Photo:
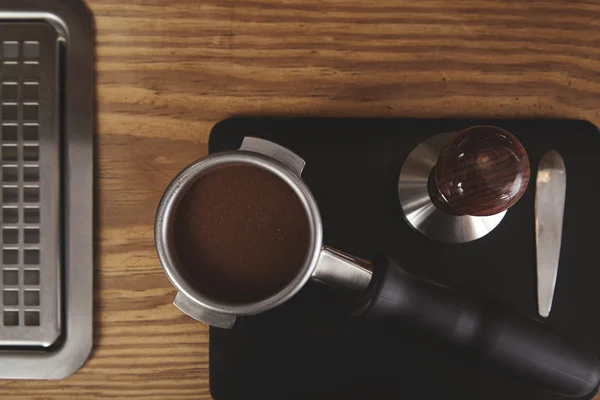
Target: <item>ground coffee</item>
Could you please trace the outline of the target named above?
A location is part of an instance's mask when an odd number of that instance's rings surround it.
[[[174,229],[175,245],[180,261],[194,284],[200,292],[216,300],[237,303],[251,302],[263,299],[279,291],[295,277],[304,263],[309,246],[309,225],[305,210],[295,192],[282,180],[272,173],[261,168],[240,164],[236,164],[217,168],[204,174],[194,183],[181,200],[175,216]]]

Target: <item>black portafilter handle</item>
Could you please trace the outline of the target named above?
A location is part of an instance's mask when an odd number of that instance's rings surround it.
[[[505,312],[469,299],[446,287],[410,276],[387,256],[378,256],[373,260],[374,268],[373,277],[363,297],[359,300],[354,312],[359,317],[390,317],[403,322],[471,354],[482,361],[522,382],[535,385],[542,389],[568,397],[581,397],[589,394],[598,388],[600,377],[600,362],[596,354],[582,347],[531,318]]]

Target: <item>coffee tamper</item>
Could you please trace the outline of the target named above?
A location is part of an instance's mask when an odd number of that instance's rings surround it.
[[[500,128],[492,126],[474,126],[458,132],[441,133],[427,139],[414,148],[405,161],[400,172],[398,184],[398,195],[405,218],[412,227],[432,240],[447,243],[464,243],[483,237],[494,229],[504,217],[506,210],[517,202],[526,190],[530,176],[529,160],[522,144],[510,133]]]

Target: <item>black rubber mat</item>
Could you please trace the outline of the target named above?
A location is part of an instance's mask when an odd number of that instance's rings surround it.
[[[233,118],[220,123],[212,130],[209,146],[210,153],[238,148],[244,135],[265,138],[287,147],[306,160],[303,177],[314,194],[321,211],[324,230],[324,243],[365,258],[384,251],[407,271],[532,316],[537,317],[535,247],[533,206],[536,167],[543,153],[550,149],[557,149],[564,158],[567,170],[567,195],[560,267],[552,313],[545,323],[600,352],[600,269],[596,260],[600,219],[598,166],[596,161],[600,152],[600,136],[595,126],[583,121],[557,120],[425,120],[403,119],[303,119]],[[310,284],[290,302],[262,315],[240,318],[231,330],[210,328],[210,370],[211,392],[217,400],[258,398],[265,399],[447,399],[555,399],[559,397],[511,380],[426,337],[394,321],[367,322],[349,320],[342,311],[349,298],[331,288]],[[417,144],[432,134],[458,130],[477,124],[491,124],[504,128],[519,138],[527,150],[532,165],[532,180],[523,198],[511,209],[498,227],[484,238],[467,244],[445,245],[433,242],[411,229],[403,219],[396,193],[397,178],[404,159]]]

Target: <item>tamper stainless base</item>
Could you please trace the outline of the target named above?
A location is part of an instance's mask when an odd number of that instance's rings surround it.
[[[420,143],[408,156],[400,172],[398,183],[398,195],[404,216],[408,223],[416,230],[433,240],[444,243],[464,243],[478,239],[488,234],[500,223],[507,211],[488,216],[452,215],[442,211],[432,202],[428,188],[428,182],[430,175],[436,164],[442,149],[448,142],[455,132],[449,132],[435,135]]]

